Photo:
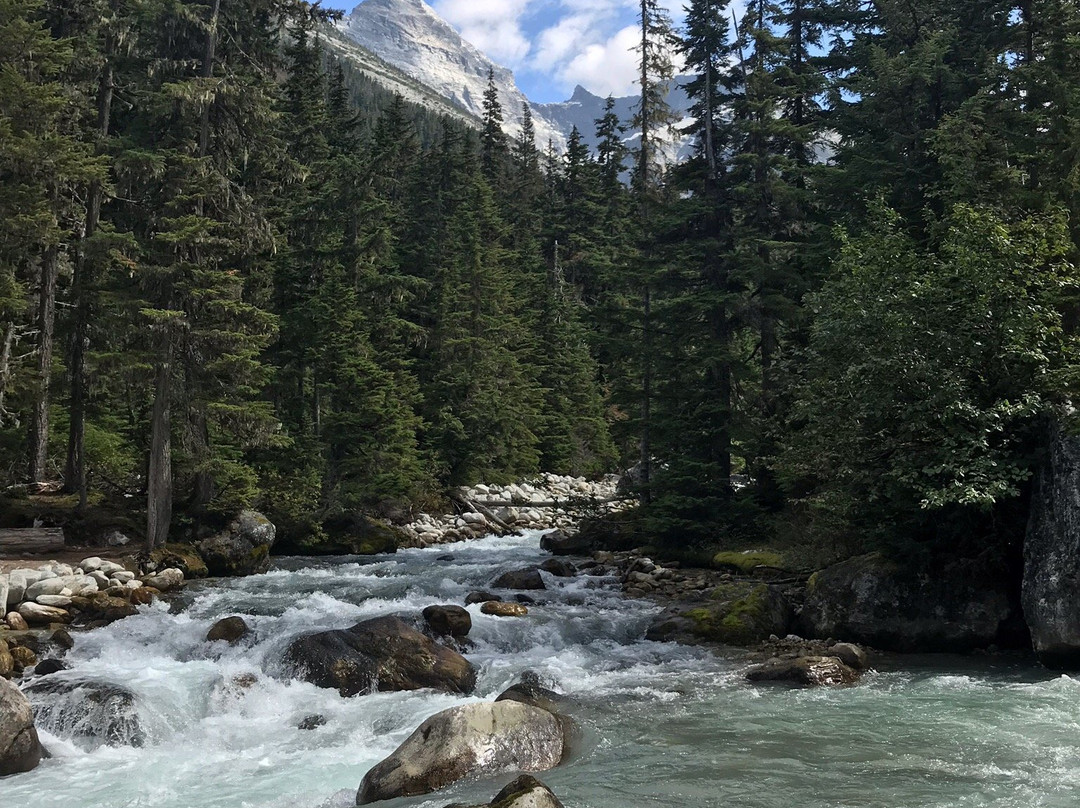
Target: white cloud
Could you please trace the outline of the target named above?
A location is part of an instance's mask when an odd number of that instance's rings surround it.
[[[634,92],[637,69],[637,55],[634,50],[638,35],[637,27],[629,26],[623,28],[605,40],[588,44],[576,51],[568,60],[555,67],[554,72],[558,79],[567,85],[580,84],[598,95],[626,95]]]
[[[433,0],[432,5],[441,16],[457,28],[465,39],[474,45],[496,62],[514,68],[521,66],[530,53],[532,45],[522,28],[521,21],[529,4],[529,0]]]

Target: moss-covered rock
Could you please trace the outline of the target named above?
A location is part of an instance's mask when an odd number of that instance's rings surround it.
[[[784,569],[784,557],[776,552],[769,550],[739,551],[724,551],[716,553],[712,559],[712,566],[717,569],[728,571],[740,574],[751,575],[763,568],[774,569]]]
[[[143,551],[136,556],[136,562],[140,571],[145,574],[154,573],[165,569],[174,568],[182,571],[186,580],[208,577],[209,572],[206,563],[193,544],[170,543],[162,547],[157,548],[152,551]]]
[[[719,586],[710,595],[710,603],[683,612],[683,616],[691,620],[692,633],[701,639],[728,645],[745,646],[766,640],[771,634],[786,635],[792,616],[792,608],[780,589],[763,584],[733,583]]]
[[[199,553],[205,561],[209,574],[218,577],[244,576],[265,572],[269,566],[269,555],[276,538],[276,528],[268,518],[256,511],[243,511],[223,532],[195,544]]]

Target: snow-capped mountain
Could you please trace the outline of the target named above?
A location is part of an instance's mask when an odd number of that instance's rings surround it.
[[[422,0],[364,0],[336,25],[341,39],[359,46],[358,53],[369,52],[463,112],[474,122],[483,115],[483,95],[487,88],[489,70],[493,72],[507,132],[514,137],[521,131],[523,104],[529,104],[533,114],[537,148],[544,149],[550,141],[562,152],[572,129],[576,126],[589,146],[595,146],[595,121],[603,115],[605,99],[579,86],[568,101],[559,103],[533,104],[516,85],[512,71],[495,63],[463,37]],[[623,124],[629,124],[637,98],[632,96],[616,99],[615,110]],[[668,102],[681,118],[689,104],[683,91],[675,81]],[[680,143],[681,148],[672,147],[672,152],[685,150],[685,144]],[[629,134],[627,143],[632,145],[633,137]]]
[[[489,69],[493,71],[507,132],[514,137],[521,129],[523,104],[530,103],[518,87],[510,70],[496,64],[463,38],[429,6],[421,0],[365,0],[339,23],[339,29],[344,35],[475,116],[483,115],[483,96],[487,86]],[[565,144],[565,134],[545,118],[537,117],[534,121],[538,146],[546,143],[550,137],[560,149]]]

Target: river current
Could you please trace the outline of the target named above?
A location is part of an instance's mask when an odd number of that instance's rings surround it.
[[[145,607],[140,615],[77,636],[65,671],[53,675],[118,684],[135,693],[142,746],[106,745],[80,727],[50,717],[40,732],[53,756],[33,772],[0,780],[0,806],[25,808],[344,808],[352,805],[362,776],[432,714],[460,702],[492,698],[530,669],[578,702],[574,714],[585,729],[582,747],[569,762],[540,776],[569,808],[1050,808],[1080,806],[1080,681],[1042,671],[1028,663],[955,657],[895,658],[853,688],[804,690],[746,684],[744,662],[700,649],[648,642],[643,637],[656,605],[622,598],[613,580],[551,578],[526,618],[489,618],[472,605],[474,648],[467,656],[481,669],[476,694],[467,698],[424,692],[375,694],[351,698],[292,679],[279,660],[295,636],[389,613],[417,614],[427,604],[462,603],[466,592],[488,586],[497,573],[543,560],[536,532],[521,537],[489,539],[368,559],[278,559],[270,573],[249,578],[191,584],[177,603]],[[459,784],[429,797],[379,803],[390,808],[439,808],[453,802],[487,802],[507,779]],[[210,624],[234,613],[246,617],[255,634],[234,647],[204,641]],[[300,730],[298,724],[316,714],[327,720],[314,730]]]

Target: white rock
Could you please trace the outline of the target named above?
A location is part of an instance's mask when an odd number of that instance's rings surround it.
[[[100,571],[107,576],[111,576],[119,572],[125,571],[125,567],[123,565],[107,560],[102,562],[100,567]]]
[[[6,575],[0,575],[0,611],[6,613],[9,594],[10,589],[9,576],[5,574]]]
[[[63,609],[71,605],[72,600],[71,597],[62,595],[42,595],[37,598],[36,602],[41,605]]]
[[[486,519],[481,513],[470,512],[463,514],[462,519],[469,524],[479,524],[481,525],[486,524]]]
[[[24,594],[24,599],[30,601],[36,600],[39,596],[46,595],[58,595],[66,588],[68,588],[64,578],[54,577],[41,580],[27,587]]]
[[[75,570],[71,565],[65,564],[55,564],[52,568],[52,572],[59,577],[75,575]]]
[[[95,557],[89,557],[80,562],[79,566],[85,573],[89,573],[100,570],[104,561],[99,557],[93,556]]]
[[[104,573],[96,569],[95,571],[91,572],[88,577],[92,578],[96,583],[99,589],[106,589],[111,585],[108,576]]]
[[[124,588],[131,590],[135,590],[143,587],[143,582],[138,580],[133,579],[128,581],[123,584]]]
[[[143,583],[164,592],[173,590],[178,588],[182,585],[184,578],[182,571],[175,568],[168,568],[157,573],[143,578]]]
[[[69,614],[63,609],[26,601],[19,606],[18,612],[30,625],[41,625],[56,622],[68,622],[70,618]]]
[[[116,572],[111,575],[112,580],[117,581],[120,585],[125,584],[135,579],[135,573],[127,570],[122,570]]]

